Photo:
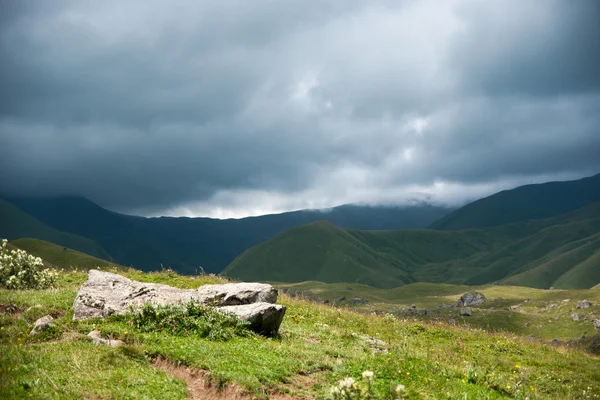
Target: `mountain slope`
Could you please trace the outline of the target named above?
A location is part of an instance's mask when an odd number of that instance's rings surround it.
[[[48,226],[37,219],[4,200],[0,198],[0,237],[11,240],[31,236],[63,246],[75,249],[95,257],[106,259],[110,258],[109,254],[100,246],[93,241],[77,235],[60,231]]]
[[[429,227],[439,230],[456,230],[496,226],[534,219],[550,218],[570,212],[600,200],[600,174],[594,176],[573,181],[555,182],[522,186],[511,190],[503,191],[471,203],[447,215],[434,223]]]
[[[500,281],[507,284],[546,288],[552,286],[568,288],[589,288],[600,282],[598,258],[597,254],[600,249],[600,203],[595,203],[580,210],[558,217],[510,224],[498,227],[447,232],[431,230],[377,231],[344,230],[325,223],[317,223],[290,230],[246,251],[229,265],[224,272],[228,276],[241,279],[255,279],[285,282],[317,281],[366,283],[375,287],[388,288],[411,282],[440,282],[458,284],[483,284]]]
[[[207,218],[147,218],[130,216],[109,211],[85,199],[72,197],[53,199],[10,199],[14,204],[54,228],[86,237],[95,241],[108,251],[116,262],[144,270],[156,270],[161,266],[170,267],[182,273],[196,273],[201,267],[207,272],[219,272],[245,250],[290,228],[323,219],[328,219],[342,226],[365,229],[398,229],[425,226],[449,212],[449,209],[423,204],[406,207],[387,207],[341,206],[328,211],[301,211],[257,217],[223,220]],[[22,237],[39,237],[27,231]],[[0,229],[3,224],[0,220]]]
[[[223,273],[244,280],[304,281],[315,280],[326,282],[337,282],[343,276],[345,281],[383,287],[396,287],[411,281],[406,273],[390,264],[388,260],[346,231],[326,221],[319,221],[308,225],[291,229],[269,241],[270,245],[259,245],[248,250],[234,261]],[[285,268],[277,264],[278,260],[285,260]],[[247,267],[245,260],[252,260],[250,268]]]
[[[54,266],[65,269],[76,268],[86,270],[102,267],[124,269],[125,267],[89,255],[75,250],[37,239],[24,238],[9,242],[14,246],[40,258]]]

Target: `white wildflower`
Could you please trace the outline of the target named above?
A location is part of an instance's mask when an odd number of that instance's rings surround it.
[[[372,380],[374,375],[374,372],[369,370],[367,370],[362,373],[362,377],[369,380]]]
[[[342,388],[350,388],[354,385],[355,381],[352,377],[348,377],[344,379],[339,381],[339,387]]]

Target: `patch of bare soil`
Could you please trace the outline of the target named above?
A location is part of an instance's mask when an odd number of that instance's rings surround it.
[[[229,384],[224,387],[218,387],[211,382],[208,371],[184,366],[178,366],[167,360],[158,357],[153,364],[154,367],[161,369],[170,376],[184,380],[187,386],[188,392],[188,396],[193,400],[253,400],[259,398],[251,396],[239,386],[235,384]],[[272,393],[267,397],[271,400],[292,400],[299,399],[286,394],[278,393]]]

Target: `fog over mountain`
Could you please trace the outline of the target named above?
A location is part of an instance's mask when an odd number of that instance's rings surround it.
[[[317,5],[305,1],[235,0],[203,1],[13,1],[0,2],[0,187],[5,196],[83,196],[111,210],[142,215],[171,215],[237,217],[306,208],[320,208],[349,203],[388,204],[421,200],[454,205],[527,183],[579,178],[600,172],[600,3],[595,0],[553,1],[392,0],[324,0]]]

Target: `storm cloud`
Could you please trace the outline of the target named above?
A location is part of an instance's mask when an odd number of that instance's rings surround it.
[[[80,195],[114,210],[143,214],[237,216],[350,203],[403,203],[418,199],[455,204],[519,184],[580,177],[600,172],[600,5],[596,0],[562,1],[381,0],[377,1],[325,0],[320,2],[259,0],[179,1],[13,1],[0,2],[0,193],[7,195]]]

